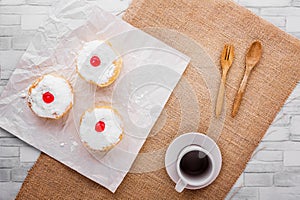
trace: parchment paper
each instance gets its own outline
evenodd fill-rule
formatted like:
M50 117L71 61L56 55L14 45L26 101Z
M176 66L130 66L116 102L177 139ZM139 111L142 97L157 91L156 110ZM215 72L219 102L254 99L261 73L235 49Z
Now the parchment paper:
M42 26L38 29L37 33L20 61L0 99L0 126L26 142L94 181L102 185L114 193L130 168L135 158L173 90L189 62L189 58L149 35L135 28L112 15L101 10L95 3L75 0L73 1L59 1L56 8ZM85 110L105 101L120 112L124 125L124 136L122 141L108 153L99 155L89 151L82 145L78 131L80 117ZM70 81L74 89L75 98L72 110L60 120L49 120L40 118L33 114L27 105L26 97L28 88L34 80L47 73L55 73L63 76ZM123 59L123 66L119 78L110 86L106 88L98 88L81 79L76 73L76 57L85 42L97 39L106 40L118 51Z

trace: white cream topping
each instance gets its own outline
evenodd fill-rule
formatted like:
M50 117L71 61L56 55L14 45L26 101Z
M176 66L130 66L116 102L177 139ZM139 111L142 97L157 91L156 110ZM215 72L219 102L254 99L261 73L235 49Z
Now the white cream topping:
M72 90L68 82L64 78L52 75L45 75L36 86L35 88L32 88L31 92L28 97L28 101L31 105L31 109L40 117L52 118L56 118L62 115L70 105L72 103L73 105L73 95ZM43 99L43 93L50 92L54 97L54 101L50 103L45 103Z
M113 61L117 60L118 56L110 46L103 41L95 40L90 42L89 42L84 45L82 50L79 53L79 55L77 59L77 65L78 71L82 77L84 77L87 81L91 81L99 85L109 82L109 80L114 74L116 67ZM95 67L90 64L90 60L93 56L97 56L100 58L101 62L100 66Z
M112 109L108 108L96 108L91 111L86 111L83 116L80 126L80 135L82 141L87 143L89 147L95 150L105 150L105 148L115 144L119 142L122 132L121 121L119 117ZM97 132L95 128L96 124L100 121L105 122L105 129L101 132Z

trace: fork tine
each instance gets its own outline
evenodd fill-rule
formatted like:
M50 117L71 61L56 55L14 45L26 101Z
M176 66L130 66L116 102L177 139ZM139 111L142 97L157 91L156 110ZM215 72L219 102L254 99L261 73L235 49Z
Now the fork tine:
M228 45L226 43L224 47L225 54L224 58L222 59L227 60L226 57L227 59L228 51Z
M227 48L227 53L226 60L229 60L230 50L230 45L228 45Z
M230 52L228 56L228 60L232 59L231 58L231 55L232 57L234 53L234 49L233 45L230 45L229 48L230 48L229 52Z
M226 56L226 43L223 48L221 56L221 60L224 60Z
M234 54L234 47L235 46L231 45L231 54L232 58Z
M229 59L232 59L230 58L234 56L234 46L232 45L230 45L230 52Z

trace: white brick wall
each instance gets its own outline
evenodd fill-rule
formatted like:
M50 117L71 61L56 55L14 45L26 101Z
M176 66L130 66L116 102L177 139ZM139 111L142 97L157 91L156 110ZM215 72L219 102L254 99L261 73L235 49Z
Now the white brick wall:
M20 147L20 161L23 162L35 162L39 156L41 152L36 149L32 147L26 146L24 147Z
M291 121L292 121L290 129L291 137L292 140L296 141L300 141L300 115L296 115L292 117Z
M300 166L300 150L298 151L285 151L284 154L284 166Z
M228 195L228 197L231 197L226 199L235 200L257 200L259 197L259 188L257 187L243 187L241 188L233 188Z
M256 173L275 172L282 171L284 168L283 163L281 162L276 161L270 162L255 161L251 160L247 165L244 171L246 173Z
M284 187L288 187L299 186L300 184L300 174L296 174L293 172L279 172L275 174L274 175L274 184L275 186Z
M24 52L27 48L29 44L31 39L33 36L33 34L24 34L22 35L17 35L13 37L12 44L12 49L16 50L24 50ZM23 54L23 51L22 52L19 54Z
M288 100L284 107L274 121L247 166L244 172L240 177L226 199L242 200L241 199L253 200L280 199L300 199L300 100L300 83ZM31 39L34 35L34 32L50 10L53 0L0 0L0 65L1 69L0 84L0 93L1 93L17 63L27 47ZM17 139L5 131L0 128L0 200L5 199L13 199L17 193L27 173L39 155L38 151ZM282 29L300 38L300 0L235 0L240 4L245 6L253 12ZM125 8L129 4L130 0L120 0L114 1L102 0L98 0L100 5L105 9L119 11ZM116 3L114 6L107 3Z
M1 0L0 3L0 5L21 5L26 3L26 1L24 0Z
M259 187L257 186L265 187L272 186L273 184L273 174L271 173L247 173L245 174L244 175L244 185L247 186L252 187L254 186Z
M294 0L293 3L294 6L299 6L300 8L300 0Z
M35 14L48 14L50 7L48 6L27 5L25 5L21 4L17 6L10 6L9 4L7 5L2 5L0 8L0 14L10 14L25 15L29 15L34 13ZM8 0L8 2L14 3L17 1L15 0Z
M300 24L299 26L300 22L299 24L300 20L300 16L294 17L296 16L289 16L288 18L287 16L287 21L286 30L289 32L300 32Z
M259 193L260 199L267 200L299 200L300 198L300 187L264 187L259 189Z
M16 15L1 15L0 21L0 25L16 25L20 24L20 16Z
M245 6L252 7L273 7L290 6L292 1L292 0L261 0L239 0L239 3Z
M10 171L9 169L0 169L0 182L7 182L11 180L11 176Z
M264 19L279 27L285 27L286 25L286 18L282 16L262 16Z
M7 157L18 157L20 156L19 151L19 147L12 147L0 146L0 157L4 158Z
M285 141L289 140L289 127L281 126L275 126L276 124L272 126L268 129L268 130L263 139L263 141ZM281 121L283 120L278 120Z
M28 5L53 5L51 4L55 1L51 0L28 0L26 1Z
M300 16L300 7L282 7L276 8L272 7L270 8L261 8L260 14L264 16L296 16ZM274 1L275 3L275 0Z
M4 197L0 200L4 199L2 200L10 200L14 199L18 192L21 187L22 183L18 182L0 182L1 193L1 197Z
M15 168L11 170L11 180L14 182L23 182L27 175L28 171L31 168L29 167L18 167L20 168Z
M22 30L36 30L39 26L44 20L46 17L46 15L22 15L21 20L21 26Z
M267 151L261 150L263 151L260 151L253 156L253 160L269 162L280 161L284 160L283 159L283 151Z
M0 50L7 50L11 48L11 42L12 44L11 39L11 37L1 37L0 40Z

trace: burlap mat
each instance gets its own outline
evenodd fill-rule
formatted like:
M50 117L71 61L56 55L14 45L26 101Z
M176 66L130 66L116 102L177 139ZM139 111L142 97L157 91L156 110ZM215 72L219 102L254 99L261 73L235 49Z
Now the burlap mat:
M223 129L218 142L222 152L223 162L221 173L215 182L208 187L198 191L185 190L182 194L175 193L174 184L169 178L164 168L150 173L129 173L114 195L99 185L91 181L51 158L42 154L28 175L16 199L110 199L114 198L137 199L177 199L181 198L194 199L223 199L244 169L254 150L295 85L300 79L300 42L296 39L256 16L245 9L228 0L135 0L125 14L124 19L138 28L155 27L162 27L174 29L192 38L202 45L217 66L219 66L219 57L224 43L230 42L236 45L236 59L230 71L226 88L227 102L226 106L227 112ZM252 40L261 40L264 47L264 53L260 64L252 73L239 113L233 120L230 116L231 106L244 70L244 54ZM180 116L179 100L173 94L164 109L168 112L167 123L156 137L152 137L147 140L142 150L144 152L166 145L174 138ZM208 128L208 123L212 118L210 110L214 106L207 98L207 89L203 80L191 64L186 71L184 76L197 92L202 118L198 131L206 132ZM181 51L183 50L164 36L148 31ZM182 131L192 131L188 127ZM194 119L190 119L192 124Z

